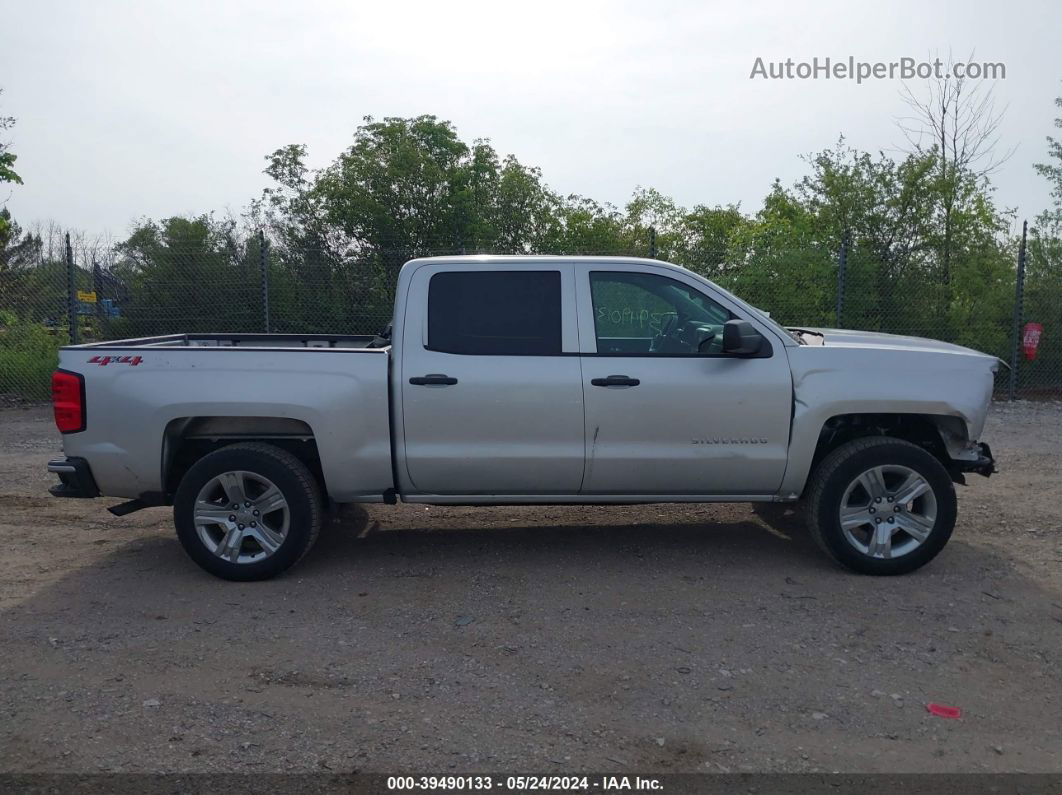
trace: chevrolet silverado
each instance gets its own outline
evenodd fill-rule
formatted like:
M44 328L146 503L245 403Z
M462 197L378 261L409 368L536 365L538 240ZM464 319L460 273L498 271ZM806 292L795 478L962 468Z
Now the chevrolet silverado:
M956 521L955 485L969 472L989 475L995 466L988 446L980 442L998 360L965 347L918 338L844 330L788 328L692 271L655 260L604 257L462 256L410 260L399 273L392 325L379 336L268 334L183 334L63 347L52 385L54 414L65 456L48 463L61 482L51 489L56 497L121 497L130 500L111 509L117 515L149 506L172 505L178 539L195 562L217 576L238 580L264 579L286 570L311 549L331 503L516 504L698 502L803 502L812 535L827 554L855 572L884 575L910 572L931 560L948 541Z

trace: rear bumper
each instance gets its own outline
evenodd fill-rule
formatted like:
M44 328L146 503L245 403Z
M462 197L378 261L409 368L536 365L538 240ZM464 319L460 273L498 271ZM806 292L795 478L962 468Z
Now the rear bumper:
M48 471L57 475L61 482L48 489L53 496L68 498L93 498L101 496L88 463L85 459L77 457L52 459L48 464Z
M987 477L996 472L995 461L988 443L977 443L978 455L976 459L954 461L961 472L973 472Z

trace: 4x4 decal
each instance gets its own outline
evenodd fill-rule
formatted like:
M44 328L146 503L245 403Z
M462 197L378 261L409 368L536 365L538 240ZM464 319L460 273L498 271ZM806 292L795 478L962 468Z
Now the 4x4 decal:
M131 366L136 366L142 362L142 356L101 356L97 355L89 358L88 363L98 364L100 366L105 366L111 363L122 364L127 364Z

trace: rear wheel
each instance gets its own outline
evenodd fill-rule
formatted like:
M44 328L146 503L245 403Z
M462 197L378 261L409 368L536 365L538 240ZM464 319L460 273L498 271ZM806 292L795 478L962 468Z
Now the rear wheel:
M873 437L849 442L827 456L814 472L808 501L810 529L818 544L839 563L862 574L895 575L912 571L931 561L946 544L954 528L957 507L955 491L950 475L938 460L924 449L905 441L887 437Z
M174 499L174 516L178 537L189 556L208 572L228 580L259 580L273 577L293 565L311 548L319 533L322 521L322 499L318 484L304 464L291 454L273 445L249 443L229 446L208 454L191 467L181 481Z

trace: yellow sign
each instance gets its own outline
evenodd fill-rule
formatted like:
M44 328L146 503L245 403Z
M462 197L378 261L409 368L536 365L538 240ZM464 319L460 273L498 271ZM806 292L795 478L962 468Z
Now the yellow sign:
M86 292L78 290L77 293L77 298L79 302L96 303L97 301L97 296L95 291Z

